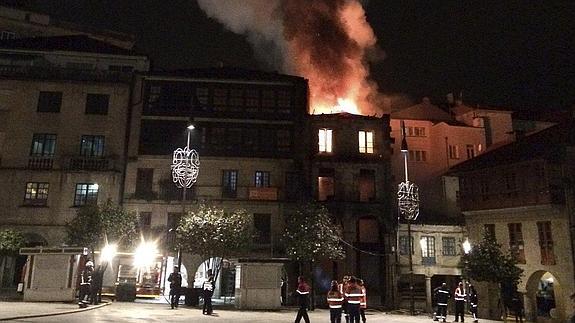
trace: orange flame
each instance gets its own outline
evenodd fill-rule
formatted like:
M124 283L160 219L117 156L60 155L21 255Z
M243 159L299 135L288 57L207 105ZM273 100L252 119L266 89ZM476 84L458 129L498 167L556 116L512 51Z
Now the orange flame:
M366 50L375 46L376 38L373 31L367 22L364 10L359 2L351 1L339 12L339 18L343 23L345 31L352 41L356 48L345 54L342 53L342 60L347 67L341 74L335 75L326 73L314 67L304 47L290 46L290 50L294 59L293 63L298 73L309 79L310 95L310 113L314 114L347 112L353 114L374 114L379 110L374 104L374 98L378 96L376 84L368 80L369 72L366 60Z

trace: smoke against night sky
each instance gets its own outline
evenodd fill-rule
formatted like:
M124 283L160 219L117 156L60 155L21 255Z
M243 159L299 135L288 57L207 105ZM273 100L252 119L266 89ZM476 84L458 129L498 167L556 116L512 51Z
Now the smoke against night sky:
M366 19L364 9L357 0L222 0L218 1L198 0L198 3L208 16L215 18L233 32L245 35L259 57L271 66L283 72L303 76L309 80L311 96L310 101L312 113L324 113L337 112L341 110L353 113L370 114L379 113L378 106L379 97L376 84L369 80L368 53L376 50L376 37Z

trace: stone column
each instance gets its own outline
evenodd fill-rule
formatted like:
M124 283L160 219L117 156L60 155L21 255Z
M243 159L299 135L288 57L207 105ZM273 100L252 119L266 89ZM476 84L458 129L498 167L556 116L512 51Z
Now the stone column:
M428 313L432 313L432 298L431 281L431 277L426 275L425 277L426 295L426 310Z

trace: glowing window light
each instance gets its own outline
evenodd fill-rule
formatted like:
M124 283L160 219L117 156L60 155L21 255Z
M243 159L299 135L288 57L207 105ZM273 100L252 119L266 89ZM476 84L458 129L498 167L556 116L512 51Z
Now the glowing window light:
M332 138L333 130L331 129L319 129L318 135L319 141L318 143L319 147L319 152L324 152L331 153L332 151Z

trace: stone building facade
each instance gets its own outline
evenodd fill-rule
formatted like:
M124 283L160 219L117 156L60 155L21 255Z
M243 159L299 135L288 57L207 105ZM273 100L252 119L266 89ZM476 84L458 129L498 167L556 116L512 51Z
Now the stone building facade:
M503 251L511 251L517 258L519 265L525 272L518 289L524 296L526 316L529 320L548 319L563 320L571 314L570 295L575 288L573 253L573 193L574 138L572 121L567 121L488 152L477 158L454 167L453 171L459 178L461 189L460 202L472 244L479 242L484 231L493 236L502 246ZM489 301L480 306L480 315L499 318L500 312L497 301L499 297L497 290L485 288L481 291Z

